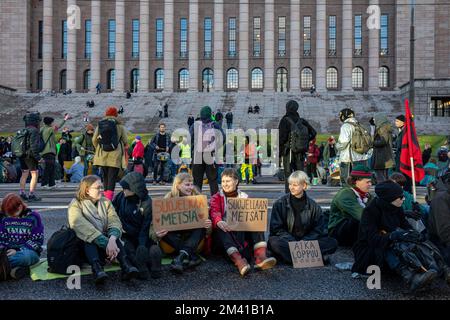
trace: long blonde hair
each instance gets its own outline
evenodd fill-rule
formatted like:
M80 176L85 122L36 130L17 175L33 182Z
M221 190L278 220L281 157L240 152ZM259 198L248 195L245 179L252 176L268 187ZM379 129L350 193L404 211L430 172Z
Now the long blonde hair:
M87 193L88 189L95 183L98 181L101 181L101 178L95 175L89 175L84 177L81 181L77 190L76 197L77 200L80 201L91 199L89 195Z
M186 172L183 172L176 175L173 182L172 187L170 192L166 194L164 198L169 198L180 197L180 192L178 188L178 186L182 184L184 181L188 180L192 182L193 182L193 178L192 175ZM199 195L201 194L196 187L194 187L191 195Z

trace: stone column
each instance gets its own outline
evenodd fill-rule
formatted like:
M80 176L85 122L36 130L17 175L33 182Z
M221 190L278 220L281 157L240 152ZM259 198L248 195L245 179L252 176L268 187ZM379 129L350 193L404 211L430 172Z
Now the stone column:
M326 48L326 34L326 0L316 0L316 31L317 35L316 42L316 81L315 86L317 91L320 92L326 91L326 59L327 55Z
M91 79L90 88L90 92L96 92L96 88L97 84L101 81L101 67L100 63L101 55L101 0L93 0L91 4L91 45L92 53L91 51L90 69ZM102 87L106 89L106 84Z
M149 0L140 0L140 24L139 29L140 35L139 64L139 92L148 92L149 88L149 34L150 28L149 24L150 20L149 5Z
M174 0L165 0L164 5L164 92L173 92L173 67L174 33Z
M291 0L290 7L290 67L289 74L290 76L289 91L300 91L300 58L301 54L300 41L301 34L300 27L300 0Z
M53 0L44 0L43 7L43 90L47 91L53 89Z
M249 4L247 0L241 0L239 7L239 46L238 50L239 60L239 91L248 91L249 73L248 67L249 63L249 8Z
M353 48L352 35L353 27L352 0L343 0L342 9L342 17L343 22L342 33L342 91L347 92L353 91L352 86L352 66Z
M124 39L125 33L125 0L116 0L116 42L115 65L115 92L123 93L125 89L125 49Z
M374 92L379 91L378 79L379 59L379 40L380 30L376 29L369 29L369 50L368 54L369 58L368 83L369 92ZM371 5L378 5L380 0L370 0L369 3Z
M274 38L275 36L275 21L274 0L265 0L265 6L264 39L264 91L273 92L274 90L274 60L275 54L274 50L275 42Z
M77 36L77 28L72 28L74 29L69 28L69 21L67 21L68 25L67 32L68 36L67 51L66 67L67 73L67 77L66 90L70 89L74 92L76 92L76 81L77 75L76 60L77 40L76 42ZM72 5L76 5L76 0L67 0L67 9ZM67 17L67 13L65 13L65 17Z
M198 39L199 21L199 7L198 0L189 0L189 23L188 36L189 58L189 91L196 92L198 91L198 67L199 53L198 55L199 47Z
M214 61L214 90L219 91L224 91L223 79L224 75L223 64L223 59L225 47L223 42L224 36L223 4L223 0L215 0L214 9L214 51L213 55Z

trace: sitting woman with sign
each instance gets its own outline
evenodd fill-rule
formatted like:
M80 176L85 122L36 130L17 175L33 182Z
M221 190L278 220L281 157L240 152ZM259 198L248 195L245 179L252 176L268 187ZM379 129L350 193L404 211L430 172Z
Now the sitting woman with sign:
M248 254L249 243L253 244L255 263L255 268L262 270L269 269L275 266L277 260L272 257L267 257L267 243L264 237L264 232L238 232L232 231L226 221L227 209L226 204L228 198L248 198L248 195L238 190L239 178L235 170L228 168L223 171L221 183L222 189L220 192L213 195L210 201L210 214L216 234L223 247L230 258L234 263L238 269L241 276L245 276L250 270L250 266L246 258L250 259L250 254Z
M317 240L325 263L327 260L327 255L334 253L336 251L338 244L336 240L327 236L327 232L321 208L314 200L307 196L306 191L308 187L308 177L304 171L295 171L289 176L288 180L290 193L283 196L274 203L271 215L270 228L269 245L270 249L284 261L288 263L292 263L292 258L290 253L289 242L302 241L300 240L309 241Z
M153 239L160 240L160 245L165 253L169 253L176 252L178 255L173 261L170 267L173 272L181 274L185 268L191 268L201 264L201 259L197 254L198 248L200 248L205 237L207 230L211 228L211 220L207 219L204 222L204 228L191 229L187 230L171 231L163 230L155 231L152 227L150 232ZM193 184L193 177L188 173L180 173L175 176L171 191L165 195L165 199L200 195L200 193ZM188 260L187 265L184 263L186 259Z
M111 202L102 196L103 185L99 176L90 175L83 178L78 188L76 197L70 204L68 210L68 219L70 228L74 230L78 238L84 242L84 252L89 263L92 267L95 284L102 284L108 276L104 271L102 266L106 259L113 261L117 258L122 271L122 280L128 280L138 275L138 270L133 266L129 262L122 244L120 240L122 233L122 226L119 218Z

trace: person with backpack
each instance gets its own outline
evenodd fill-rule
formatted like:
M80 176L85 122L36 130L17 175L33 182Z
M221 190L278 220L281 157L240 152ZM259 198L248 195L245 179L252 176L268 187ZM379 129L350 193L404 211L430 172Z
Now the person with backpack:
M101 167L103 175L103 181L105 188L104 194L106 198L112 201L119 170L127 168L126 155L126 149L128 148L127 131L118 118L118 112L116 106L111 106L106 109L105 117L99 122L92 139L95 150L94 162L93 165Z
M340 132L336 147L339 152L340 170L340 175L341 185L344 186L348 176L354 166L361 164L367 167L369 156L369 152L372 147L372 139L369 132L355 119L355 114L353 110L348 108L340 110L339 117L340 121L343 123L340 129Z
M372 165L375 172L376 179L377 183L384 181L388 179L389 172L395 165L394 161L394 157L392 149L392 140L393 130L392 126L387 118L385 114L376 114L374 118L376 129L374 134L373 145Z
M124 242L124 248L129 259L139 270L139 278L144 280L148 278L150 270L150 276L155 279L161 277L161 250L157 244L149 237L150 227L152 223L152 200L148 193L146 186L144 177L140 174L135 172L130 172L119 182L123 190L114 197L113 204L115 209L120 219L124 232L122 239Z
M39 201L42 199L36 195L35 191L38 180L39 173L38 168L38 164L41 159L40 151L42 151L43 145L42 139L40 133L40 127L41 117L39 113L27 113L23 118L25 125L25 129L20 130L13 139L12 148L12 152L19 160L22 173L20 180L20 192L19 194L22 199L26 201ZM28 196L25 192L26 184L28 177L31 173L31 178Z
M194 185L202 192L203 178L205 173L209 183L211 196L218 192L217 173L217 163L219 154L216 154L216 150L221 150L225 141L225 134L223 130L219 125L211 119L212 111L209 106L204 106L200 112L200 120L195 121L193 125L190 129L191 143L193 155L192 157L193 161L192 169L194 180Z
M159 130L157 134L153 137L150 143L151 147L155 152L153 154L153 184L165 184L164 179L164 170L167 165L168 161L170 145L170 135L166 131L166 124L161 122L159 125Z
M93 135L95 129L93 125L89 123L85 127L80 135L74 139L74 147L78 153L81 158L81 160L84 165L84 171L83 175L86 176L94 156L95 150L93 143Z
M101 191L102 187L101 179L98 176L90 175L83 178L78 188L76 196L69 205L68 210L68 218L69 226L83 243L84 252L87 259L92 268L95 284L102 284L108 277L103 268L106 259L112 262L117 259L120 265L122 272L122 280L129 280L138 276L138 270L130 262L120 239L123 233L123 227L111 201L103 196Z
M1 203L0 222L0 251L6 250L7 256L11 271L10 276L14 279L19 279L29 274L29 267L39 261L39 257L42 250L44 239L44 227L39 213L28 208L21 198L15 194L9 193L4 198Z
M44 142L44 147L42 151L41 150L41 155L44 161L44 171L41 183L41 186L45 189L53 189L56 187L55 176L55 172L56 170L55 165L57 152L56 151L56 134L58 131L70 117L67 113L59 126L53 125L55 119L51 117L44 117L43 121L45 125L40 129L40 133Z
M297 102L293 100L289 100L286 105L286 113L280 121L278 128L279 130L279 150L280 150L283 162L285 186L285 193L289 193L288 182L288 178L292 172L297 170L304 171L304 160L309 147L309 142L316 137L316 131L307 121L299 116L298 111L299 106Z
M230 112L227 112L225 116L227 125L227 129L232 129L233 121L233 115L232 111L228 111Z

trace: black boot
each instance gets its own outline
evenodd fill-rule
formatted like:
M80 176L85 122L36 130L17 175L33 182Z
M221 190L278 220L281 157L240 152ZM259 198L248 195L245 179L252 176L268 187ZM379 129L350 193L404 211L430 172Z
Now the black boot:
M117 259L119 262L122 272L122 280L127 281L138 276L139 272L137 268L132 265L129 261L127 255L122 250L117 257Z
M410 291L413 292L419 289L423 288L430 283L436 278L438 274L435 270L431 269L425 272L421 273L411 270L407 266L403 265L396 270L402 277L406 282L406 283L410 285Z
M148 258L149 260L148 252L147 248L144 246L139 246L136 251L136 265L139 271L139 279L146 280L148 279L149 275L147 264Z
M184 259L189 257L189 255L186 251L182 250L180 250L179 254L173 261L171 265L171 269L173 272L181 274L183 271L183 263Z
M151 276L154 279L160 278L162 273L161 269L161 265L162 253L160 247L157 245L152 245L149 251L150 264Z
M107 272L104 272L103 268L99 260L94 260L92 266L92 270L94 277L94 281L96 285L98 285L103 284L108 277L106 273Z

